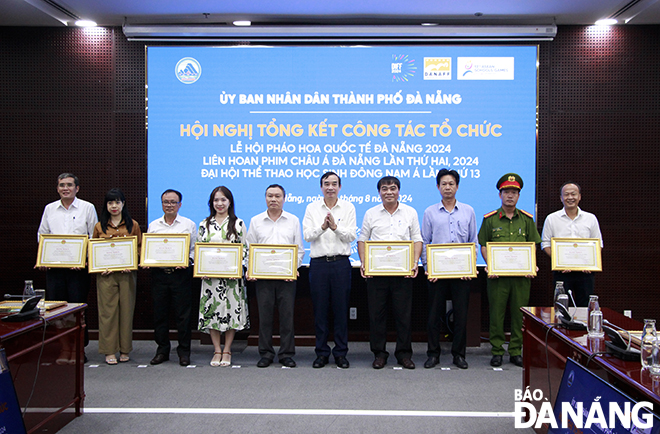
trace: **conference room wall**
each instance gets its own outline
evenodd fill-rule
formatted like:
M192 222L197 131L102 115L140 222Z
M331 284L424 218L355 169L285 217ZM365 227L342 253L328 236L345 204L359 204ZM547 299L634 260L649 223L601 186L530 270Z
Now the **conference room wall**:
M581 184L583 191L582 208L595 213L599 218L605 242L603 253L604 272L596 277L596 289L602 304L618 311L631 308L634 319L656 318L660 302L656 294L660 204L658 164L660 119L660 26L626 26L606 27L560 26L555 41L539 43L539 118L537 164L537 192L523 189L522 194L536 194L536 213L539 232L546 216L561 206L558 189L568 178ZM108 188L119 187L125 192L132 215L145 231L146 225L145 43L127 41L120 28L28 28L0 27L0 133L2 137L2 168L8 196L0 215L0 229L5 253L0 264L0 282L4 293L20 294L25 279L34 279L36 287L45 287L45 273L33 269L37 248L36 232L44 205L58 198L54 183L59 172L71 171L81 178L80 197L99 206ZM138 299L135 318L135 330L151 330L152 318L149 271L138 272ZM302 273L297 295L296 334L313 336L313 320L306 273ZM539 276L533 281L530 305L550 305L552 284L549 259L539 251ZM358 307L358 320L350 322L352 337L367 337L366 298L363 281L356 274L351 305ZM413 325L416 339L425 339L426 289L421 276L415 284ZM480 329L488 331L488 314L484 277L483 273L473 284L483 289ZM97 328L94 277L87 320L91 329ZM257 323L254 292L250 291L254 332ZM497 205L494 178L492 196ZM193 291L200 291L196 280Z

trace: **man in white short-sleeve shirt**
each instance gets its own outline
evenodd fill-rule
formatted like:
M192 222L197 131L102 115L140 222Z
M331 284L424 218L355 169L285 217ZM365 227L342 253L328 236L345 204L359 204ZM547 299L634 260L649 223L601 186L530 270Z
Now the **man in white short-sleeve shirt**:
M150 223L147 233L160 234L190 234L190 262L188 267L170 267L166 268L156 267L151 268L152 284L151 289L154 308L154 337L158 347L156 354L150 363L155 366L168 360L171 347L169 336L169 315L170 309L174 311L178 334L178 343L177 352L181 367L190 365L191 339L192 288L194 248L197 236L197 227L193 221L178 214L182 204L182 194L178 191L169 188L161 196L161 203L164 215Z
M407 369L414 369L415 365L412 359L411 332L411 320L413 280L417 274L419 260L423 245L417 213L415 209L399 202L400 181L396 177L388 176L379 179L377 187L383 203L369 209L365 214L361 231L358 241L358 251L361 262L361 274L365 277L365 241L414 241L413 275L409 277L387 276L367 277L367 288L370 323L370 346L375 358L372 365L374 369L381 369L386 365L389 354L386 350L387 330L387 301L390 294L392 298L392 308L396 326L397 338L395 354L398 363Z
M551 238L599 238L602 249L603 241L598 221L594 214L581 210L578 205L581 199L581 187L574 182L570 181L563 184L560 190L560 199L564 207L560 210L548 215L544 223L541 246L546 255L551 256ZM585 271L553 271L553 282L562 281L566 290L570 289L578 307L588 307L589 297L594 291L595 275L586 269Z
M274 361L275 353L272 341L274 314L274 309L277 304L279 314L280 330L280 348L278 354L279 361L283 366L291 368L297 367L293 357L295 353L294 330L294 310L296 287L296 280L276 280L256 279L251 277L248 272L247 279L255 282L259 315L259 334L258 347L261 358L256 365L261 368L267 367ZM298 217L283 210L286 194L284 188L276 183L266 188L266 197L267 211L259 214L251 219L246 240L248 244L298 244L298 267L302 262L304 252L300 222Z
M76 197L79 190L79 180L73 173L63 173L58 176L57 191L61 199L46 205L38 230L38 241L40 236L49 234L58 235L86 235L91 238L98 219L94 205ZM89 275L86 269L74 268L51 268L41 267L40 269L47 270L46 299L51 300L56 300L74 303L87 303L89 288ZM85 346L89 341L87 328L85 328Z

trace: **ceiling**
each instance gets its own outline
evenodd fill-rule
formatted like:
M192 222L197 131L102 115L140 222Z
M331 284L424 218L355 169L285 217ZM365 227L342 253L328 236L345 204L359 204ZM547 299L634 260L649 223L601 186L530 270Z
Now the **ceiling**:
M545 24L568 25L589 25L602 18L616 16L620 21L627 20L629 25L660 24L660 1L656 0L409 0L402 1L386 0L286 0L282 1L264 0L220 1L214 0L0 0L0 26L57 26L72 25L76 17L93 20L101 26L120 26L124 24L199 24L230 25L235 20L252 20L253 26L268 25L303 25L342 24L408 25L429 22L451 25L538 25Z

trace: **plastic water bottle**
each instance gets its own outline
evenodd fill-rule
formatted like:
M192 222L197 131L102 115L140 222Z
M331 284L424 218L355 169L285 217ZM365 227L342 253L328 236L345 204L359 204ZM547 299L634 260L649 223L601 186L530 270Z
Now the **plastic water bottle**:
M30 298L36 295L34 289L32 280L26 280L23 292L23 294L22 298L23 302L27 301Z
M652 355L653 347L653 341L657 338L656 325L656 321L652 319L645 319L641 338L641 342L640 355L642 368L645 369L649 368Z

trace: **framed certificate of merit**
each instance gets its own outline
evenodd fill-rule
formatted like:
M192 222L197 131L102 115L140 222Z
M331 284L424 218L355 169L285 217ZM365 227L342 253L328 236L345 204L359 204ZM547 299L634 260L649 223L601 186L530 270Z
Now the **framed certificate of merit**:
M195 250L193 274L196 277L231 278L241 278L243 270L242 264L244 244L226 243L198 243L195 244Z
M413 275L414 257L413 241L365 241L365 261L364 274L367 276L409 276Z
M269 279L292 280L297 279L298 257L298 245L250 244L249 245L249 256L248 277L258 279Z
M190 234L148 234L143 234L140 259L141 261L140 265L150 267L188 267L189 263Z
M561 271L565 270L574 271L602 271L600 238L551 238L551 247L552 269Z
M490 242L487 245L487 259L488 275L507 276L536 276L536 244L532 242Z
M85 268L88 237L87 235L44 235L43 233L40 237L36 266L40 267L61 268Z
M138 261L137 248L137 236L90 239L88 248L89 262L89 273L98 273L108 271L137 270Z
M427 268L428 278L444 279L468 277L477 277L476 256L476 248L475 243L451 243L449 244L430 244L426 246Z

